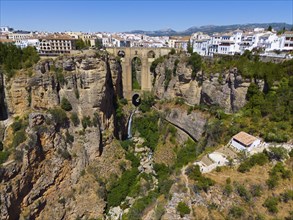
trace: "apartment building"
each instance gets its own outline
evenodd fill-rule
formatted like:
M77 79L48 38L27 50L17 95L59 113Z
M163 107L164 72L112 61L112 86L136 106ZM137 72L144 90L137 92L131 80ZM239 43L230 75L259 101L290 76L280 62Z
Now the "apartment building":
M39 45L37 48L38 51L40 55L51 55L68 54L71 52L70 51L75 49L75 45L76 39L73 38L67 35L59 34L55 34L53 35L49 35L44 37L40 37L39 40Z
M16 31L14 32L8 33L8 37L9 39L14 41L18 41L31 38L33 37L33 33L32 32L24 31Z

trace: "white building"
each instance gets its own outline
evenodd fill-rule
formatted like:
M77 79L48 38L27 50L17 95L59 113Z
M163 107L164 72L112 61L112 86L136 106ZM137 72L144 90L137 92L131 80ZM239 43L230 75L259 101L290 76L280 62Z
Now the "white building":
M9 26L0 26L0 33L8 33L13 31L13 29L8 27Z
M281 50L285 50L289 51L293 50L293 31L287 31L289 32L285 32L281 37Z
M193 52L195 52L202 56L208 56L209 54L209 45L211 45L210 40L211 39L203 39L199 40L195 40L193 43Z
M249 152L253 149L260 145L260 139L257 138L245 132L242 131L235 135L234 135L232 139L230 144L235 148L240 151L245 151Z
M8 34L8 38L14 41L28 39L33 37L33 33L32 32L24 31L16 31Z
M15 45L21 48L24 48L30 46L38 48L40 43L39 39L25 39L23 40L19 40L15 41Z

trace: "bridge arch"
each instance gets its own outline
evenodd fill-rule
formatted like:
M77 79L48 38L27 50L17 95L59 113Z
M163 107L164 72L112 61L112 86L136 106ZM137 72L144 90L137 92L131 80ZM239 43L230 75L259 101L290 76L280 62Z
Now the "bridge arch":
M131 61L131 76L132 86L132 90L141 90L142 80L141 82L142 64L142 59L137 56L134 56Z
M133 47L115 47L111 48L105 48L108 52L120 57L121 59L122 72L123 94L125 98L131 100L133 93L133 88L132 83L133 85L132 74L132 63L133 59L141 59L141 71L140 75L141 79L139 80L141 85L141 91L151 91L152 87L152 83L153 77L152 73L150 71L150 67L155 58L166 55L170 52L172 48L155 48Z
M122 58L125 57L125 51L121 50L119 50L117 54L117 56L122 57Z
M151 50L147 53L147 57L150 58L155 58L156 55L154 51L152 50Z

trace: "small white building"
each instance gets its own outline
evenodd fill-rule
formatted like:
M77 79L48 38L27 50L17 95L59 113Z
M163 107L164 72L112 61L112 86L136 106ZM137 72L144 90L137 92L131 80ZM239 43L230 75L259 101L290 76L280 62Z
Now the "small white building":
M249 152L253 149L260 145L260 139L257 138L245 132L242 131L232 137L231 141L231 145L237 149L237 150L241 151L245 151Z
M288 31L284 33L281 37L281 48L282 50L291 51L293 50L293 31Z

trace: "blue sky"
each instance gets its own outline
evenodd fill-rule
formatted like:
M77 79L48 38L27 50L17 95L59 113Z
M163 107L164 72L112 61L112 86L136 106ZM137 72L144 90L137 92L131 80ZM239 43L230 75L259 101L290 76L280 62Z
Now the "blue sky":
M28 1L0 0L1 7L0 26L6 26L7 25L16 29L47 31L106 31L115 32L135 30L155 30L171 28L177 31L182 31L192 26L211 25L222 25L233 24L256 23L279 22L293 23L293 0L280 1L255 1L251 0L243 1L215 1L200 1L196 0L182 1L156 1L152 0L146 1L115 1L111 0L105 1L83 1L79 0L71 1L68 0L64 1L50 0L52 1L36 0Z

